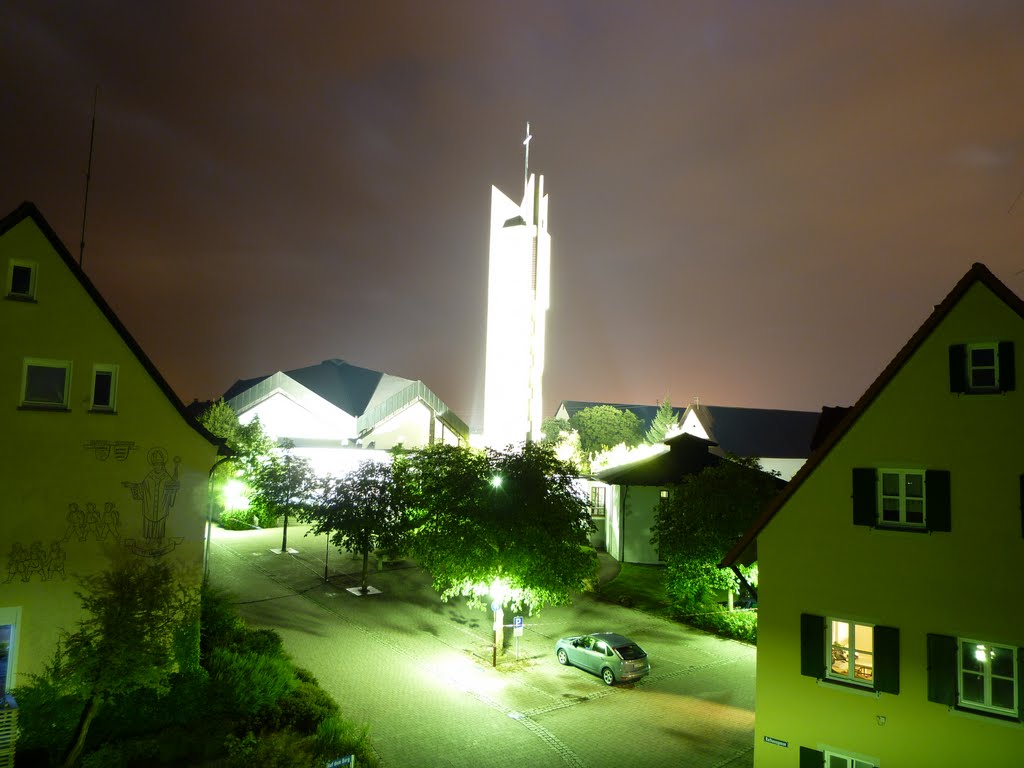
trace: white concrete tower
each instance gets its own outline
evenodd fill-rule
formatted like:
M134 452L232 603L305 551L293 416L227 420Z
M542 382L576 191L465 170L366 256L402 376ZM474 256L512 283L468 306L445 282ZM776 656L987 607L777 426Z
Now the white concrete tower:
M544 178L529 173L528 160L530 133L527 125L523 199L519 205L493 186L492 191L483 434L485 444L495 448L540 438L543 415L542 384L544 366L546 313L549 305L551 240L547 228L548 198L544 191Z

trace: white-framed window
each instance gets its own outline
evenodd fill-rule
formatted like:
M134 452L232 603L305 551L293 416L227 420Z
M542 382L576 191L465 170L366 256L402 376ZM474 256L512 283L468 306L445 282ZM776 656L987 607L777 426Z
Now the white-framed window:
M606 488L602 486L593 486L591 489L591 496L590 501L592 517L602 518L606 516Z
M15 677L17 670L18 644L18 633L21 608L0 608L0 698L15 686Z
M825 758L824 762L825 768L875 768L873 763L852 756L847 754L826 750L824 754Z
M69 405L69 396L71 381L72 363L68 361L28 358L24 360L21 405L27 407L61 409L67 409Z
M996 392L999 388L999 364L998 345L994 343L967 344L967 387L970 392Z
M881 469L880 473L879 494L880 524L924 528L926 524L925 495L925 472L921 470L889 469Z
M112 412L116 411L118 370L118 366L110 364L96 364L93 368L93 376L91 410L95 411Z
M841 619L829 618L827 622L828 653L829 665L826 672L828 678L870 687L874 687L874 626Z
M8 297L18 299L31 300L35 299L36 285L36 280L38 268L36 262L16 259L12 259L9 264L6 284Z
M959 638L958 645L959 706L1017 717L1020 692L1017 685L1018 674L1017 665L1017 648L999 644L969 639Z

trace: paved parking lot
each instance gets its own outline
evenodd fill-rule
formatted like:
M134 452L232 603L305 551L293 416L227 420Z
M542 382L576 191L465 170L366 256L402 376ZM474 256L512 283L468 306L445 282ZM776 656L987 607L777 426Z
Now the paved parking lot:
M361 562L332 548L327 559L330 579L324 582L326 538L303 537L304 527L291 527L288 545L299 553L279 556L269 551L281 545L281 530L239 532L214 530L210 556L210 581L237 595L242 614L252 625L277 629L295 662L311 670L341 705L346 718L369 725L372 742L385 768L432 766L486 767L491 766L681 766L739 768L752 767L755 649L636 611L581 597L572 606L548 608L529 618L523 635L496 669L491 666L490 614L466 607L462 601L442 603L430 586L429 576L410 562L372 573L371 583L381 593L357 597L346 590L357 585ZM600 630L618 631L635 639L651 656L652 674L638 683L608 687L595 675L556 663L552 647L558 637Z

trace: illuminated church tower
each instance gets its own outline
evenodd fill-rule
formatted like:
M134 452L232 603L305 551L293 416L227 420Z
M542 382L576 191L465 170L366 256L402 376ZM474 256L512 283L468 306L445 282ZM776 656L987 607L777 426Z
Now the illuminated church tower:
M483 435L486 444L495 448L540 438L542 417L542 381L544 366L546 312L549 305L550 261L550 236L547 230L548 197L544 192L544 177L530 174L528 163L530 135L527 123L526 156L524 167L524 195L521 203L516 203L496 188L492 189Z

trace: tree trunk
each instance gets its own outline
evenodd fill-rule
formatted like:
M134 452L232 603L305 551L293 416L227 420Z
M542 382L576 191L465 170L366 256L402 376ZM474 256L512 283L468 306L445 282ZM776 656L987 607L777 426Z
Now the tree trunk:
M283 554L287 553L287 539L288 517L288 511L289 510L285 509L283 521L283 535L281 549L281 553Z
M98 699L94 692L89 698L81 715L74 740L65 757L62 768L73 768L77 763L83 751L88 732L98 708Z
M361 578L361 592L365 594L367 592L368 584L368 573L369 549L365 549L363 553L362 580Z

